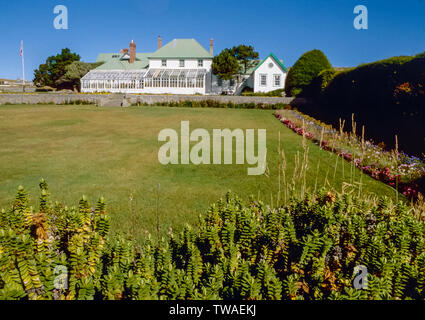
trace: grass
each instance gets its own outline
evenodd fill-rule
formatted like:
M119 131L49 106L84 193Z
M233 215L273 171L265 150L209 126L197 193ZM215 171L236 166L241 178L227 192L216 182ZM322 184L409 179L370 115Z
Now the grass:
M106 198L114 232L133 234L140 239L146 232L155 233L158 224L163 235L169 228L180 229L185 223L196 224L199 215L229 190L233 190L245 199L252 195L276 204L282 186L278 183L280 156L278 151L279 131L281 147L285 152L287 180L292 179L296 157L303 160L303 139L282 125L273 115L273 110L206 109L154 107L108 108L103 109L89 106L0 106L0 208L6 208L13 198L19 185L25 186L32 196L33 205L38 206L38 183L41 178L45 178L57 200L69 204L76 204L84 193L93 205L101 195ZM253 128L267 129L268 163L269 172L262 176L247 176L247 165L198 166L190 165L161 166L157 158L159 148L158 133L165 128L179 129L181 120L190 120L191 129L204 128L210 132L216 128L244 129ZM340 191L361 181L363 185L361 193L365 195L386 195L394 198L395 193L393 189L362 174L334 155L306 141L309 152L307 160L308 166L302 177L303 191L312 191L323 186Z

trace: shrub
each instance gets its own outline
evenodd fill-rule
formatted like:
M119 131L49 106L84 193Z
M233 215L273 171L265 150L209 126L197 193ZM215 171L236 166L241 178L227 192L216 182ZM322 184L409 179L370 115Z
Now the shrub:
M242 90L241 94L242 92L242 94L247 93L252 93L254 92L253 88L249 87L250 86L245 86Z
M41 87L37 87L35 91L38 92L51 92L56 91L56 89L48 86L45 86Z
M398 135L399 149L411 154L420 156L425 150L424 138L425 134L425 86L425 58L419 56L413 57L395 57L367 64L345 71L337 73L324 90L319 93L317 87L321 80L317 79L314 97L318 106L300 110L318 119L328 122L337 127L340 118L350 122L353 112L356 117L359 127L365 125L368 137L375 140L384 141L387 146L395 147L394 135Z
M47 184L42 180L39 211L35 212L29 206L26 192L20 188L12 207L0 213L0 299L171 299L175 300L240 299L401 299L425 297L425 222L412 214L411 210L403 203L393 204L386 197L376 203L348 195L336 195L324 192L299 200L293 199L283 208L271 209L260 202L251 201L248 205L230 194L213 206L201 220L196 230L188 226L179 234L172 234L156 242L149 237L139 246L125 237L108 235L110 220L106 213L104 199L100 199L96 207L92 208L84 196L74 209L50 202ZM353 289L354 269L363 264L368 270L368 287L364 290Z
M322 71L312 80L309 90L311 98L315 98L318 99L327 87L328 85L335 76L338 73L333 69L327 69Z
M284 92L284 90L283 89L280 89L276 90L268 92L256 92L258 93L250 92L244 92L243 91L242 96L252 96L269 97L282 97L282 95Z
M308 92L303 92L303 90L307 88L313 80L321 71L332 68L332 66L327 58L322 51L318 50L313 50L305 53L301 56L295 64L289 71L286 79L286 83L285 88L287 96L291 96L308 95Z
M236 104L232 102L221 102L214 100L201 100L197 101L189 100L182 100L184 101L166 102L157 103L150 105L153 106L174 107L197 108L221 108L244 109L254 109L271 110L286 109L291 108L290 105L281 103L272 104L260 103L238 103ZM141 103L136 103L132 106L139 106Z

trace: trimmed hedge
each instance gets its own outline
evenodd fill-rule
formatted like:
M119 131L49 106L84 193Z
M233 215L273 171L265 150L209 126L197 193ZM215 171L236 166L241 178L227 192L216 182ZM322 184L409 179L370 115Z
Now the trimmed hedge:
M394 147L395 135L399 137L399 148L407 153L419 155L425 152L425 58L424 54L413 57L395 57L369 64L365 64L353 69L337 73L328 84L325 89L319 92L318 87L326 84L323 74L315 80L315 94L311 95L315 99L317 106L301 108L301 111L321 120L328 122L337 127L339 123L339 118L345 119L347 123L351 122L352 113L355 115L358 126L365 125L368 137L380 141L384 141L389 147Z
M289 71L286 79L285 90L287 96L295 97L296 96L309 96L309 92L305 92L309 87L314 78L322 71L328 69L332 69L332 66L327 58L323 52L319 50L315 49L316 50L309 51L303 54Z
M250 92L244 92L243 91L242 96L252 96L269 97L282 97L284 90L283 89L280 89L276 90L268 92L256 92L258 93Z
M338 73L338 72L333 69L327 69L322 71L311 81L310 87L308 91L311 98L319 98L323 93L326 89L329 84Z
M425 295L425 222L421 218L423 212L413 215L411 209L402 203L394 204L386 197L376 203L346 194L341 196L323 192L298 200L292 198L287 206L271 209L260 202L252 201L246 204L230 194L213 206L201 219L196 230L188 226L179 234L170 233L168 237L154 242L150 236L139 246L126 237L108 235L110 219L106 213L105 200L101 198L94 209L83 196L77 207L67 207L58 203L50 203L47 183L41 181L40 206L36 212L31 208L25 191L20 187L12 207L0 213L0 300L17 299L52 300L69 299L88 300L92 299L129 300L171 299L177 300L238 299L292 300L339 299L423 299ZM368 268L367 285L361 290L354 289L355 271L360 264Z
M180 107L187 108L220 108L243 109L254 109L273 110L286 109L291 108L290 105L282 103L271 104L265 103L238 103L229 102L225 103L214 100L199 100L201 101L183 100L185 101L171 102L160 102L149 105L152 106L174 107L178 108ZM132 106L146 106L146 104L135 103L137 104L132 104Z

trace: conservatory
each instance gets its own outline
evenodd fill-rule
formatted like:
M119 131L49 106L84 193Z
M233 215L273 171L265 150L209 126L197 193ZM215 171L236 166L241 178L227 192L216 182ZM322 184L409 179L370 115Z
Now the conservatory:
M143 78L146 73L146 70L126 70L108 71L96 70L90 72L81 79L81 88L83 92L122 92L135 93L140 91L144 86Z
M207 69L165 69L161 68L159 69L125 70L93 70L81 79L81 88L83 92L104 92L127 93L159 93L182 94L205 94Z

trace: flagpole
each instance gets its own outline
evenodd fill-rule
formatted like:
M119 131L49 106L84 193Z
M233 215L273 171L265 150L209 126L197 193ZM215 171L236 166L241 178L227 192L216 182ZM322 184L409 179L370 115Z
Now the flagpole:
M22 39L21 46L21 48L22 52L21 50L22 64L22 70L23 78L22 76L23 82L23 92L25 92L25 71L24 58L23 41Z

